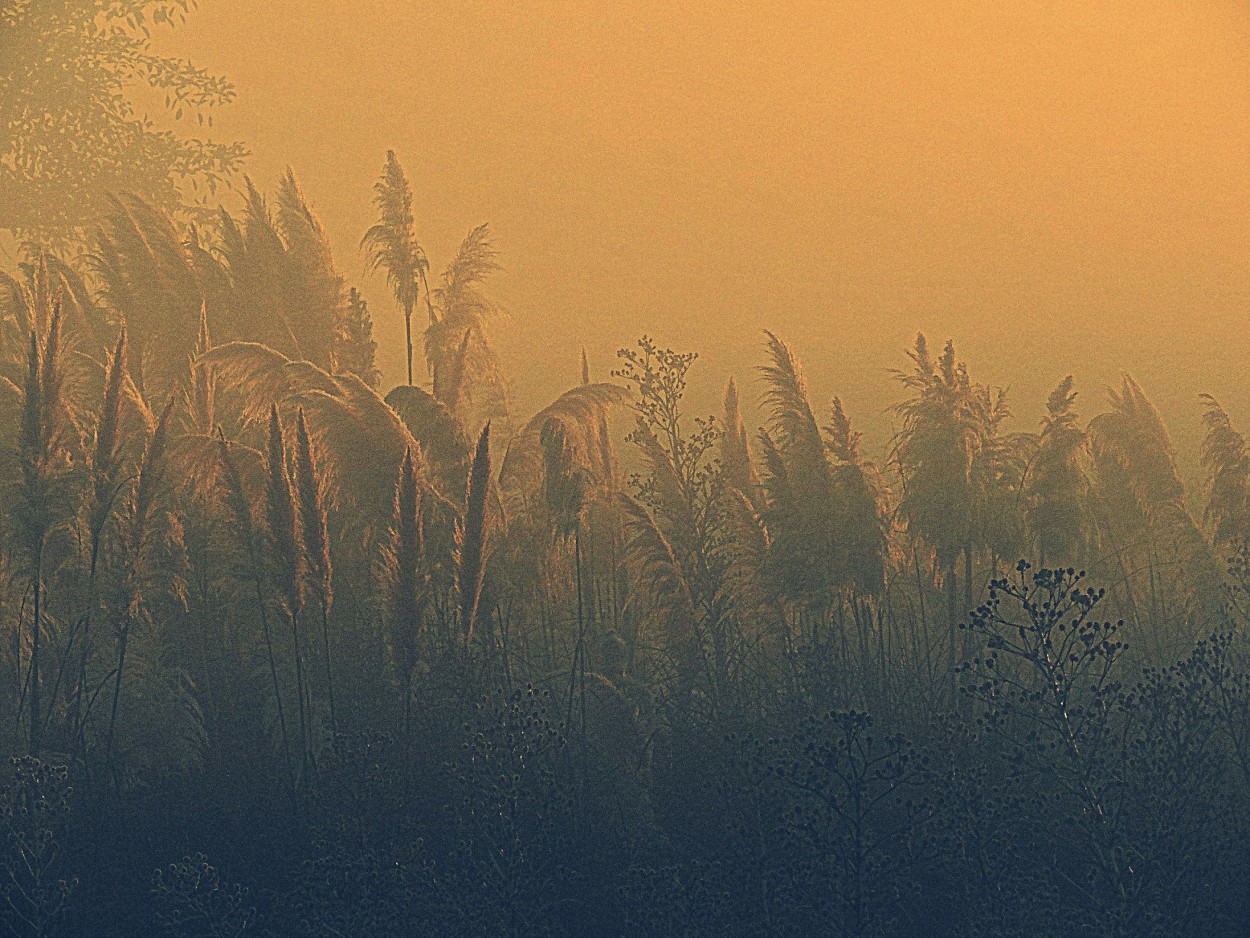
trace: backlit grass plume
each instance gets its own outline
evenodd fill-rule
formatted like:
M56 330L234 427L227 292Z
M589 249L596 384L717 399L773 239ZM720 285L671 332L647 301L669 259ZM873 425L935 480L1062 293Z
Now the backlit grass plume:
M435 312L429 297L427 274L429 264L424 251L416 239L412 209L412 193L407 179L393 151L388 150L383 174L375 186L374 204L379 213L379 221L365 233L360 248L365 251L370 269L385 271L389 286L404 315L406 343L407 384L413 385L413 362L412 315L423 287L426 293L430 323L435 323Z
M1072 376L1067 376L1049 395L1031 471L1027 475L1025 489L1027 523L1037 546L1039 559L1042 565L1086 564L1095 543L1094 519L1091 510L1091 490L1094 480L1089 435L1081 425L1075 409L1076 396Z
M449 499L459 503L465 496L471 457L470 442L453 411L423 388L400 385L392 389L385 397L386 404L398 414L404 425L421 448L422 453L440 487Z
M720 440L720 455L725 484L742 492L749 499L753 501L757 498L760 479L750 451L749 438L741 411L737 385L731 377L726 387L724 398L725 425L723 434Z
M1228 415L1214 397L1203 393L1203 423L1205 431L1201 452L1201 463L1207 474L1208 496L1203 518L1211 527L1218 544L1239 544L1250 535L1250 461L1244 436L1234 428Z
M626 561L630 566L636 591L630 600L638 605L648 643L655 641L674 667L678 686L686 690L692 688L698 679L701 659L699 629L691 589L668 541L644 507L628 496L622 494L619 498L623 514L626 538Z
M498 309L480 287L489 274L499 269L487 223L473 229L464 239L455 258L443 273L441 286L434 291L439 314L425 332L425 353L432 378L434 396L456 411L466 414L471 425L476 426L480 421L508 417L508 395L506 383L487 330L487 320Z
M609 412L627 401L628 392L616 384L597 382L579 386L565 392L555 401L537 413L509 443L500 473L500 485L506 495L511 511L523 510L521 506L537 504L542 495L544 452L541 434L551 421L558 421L562 430L571 465L587 469L597 477L599 468L612 457L604 451L600 432Z

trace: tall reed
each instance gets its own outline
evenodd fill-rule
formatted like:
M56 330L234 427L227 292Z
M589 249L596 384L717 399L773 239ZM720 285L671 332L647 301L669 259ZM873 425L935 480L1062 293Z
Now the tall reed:
M253 587L258 611L261 621L271 679L288 783L293 783L290 744L272 634L264 592L264 566L260 557L258 540L251 507L238 466L231 452L231 445L219 428L218 433L218 452L225 505L244 549L248 575Z
M490 443L490 424L488 420L479 437L471 470L460 547L458 582L460 594L460 619L465 647L471 647L476 623L483 582L486 544L486 511L491 472Z
M268 570L277 607L286 620L291 634L298 706L301 776L306 781L310 770L311 746L300 624L304 601L303 553L300 546L295 490L288 466L282 426L277 406L273 405L270 410L266 462L266 490L267 552Z
M87 607L83 615L76 684L73 695L74 707L74 746L77 753L86 744L83 736L85 727L84 708L87 692L87 673L92 651L92 621L97 601L96 591L103 537L109 521L113 514L120 484L121 456L121 411L126 369L127 340L124 323L119 330L117 341L106 372L104 396L97 424L91 459L91 487L87 518L89 545L88 579L86 595Z
M145 450L131 496L125 546L127 564L125 588L121 607L117 612L120 621L117 626L117 662L115 670L106 745L106 759L112 765L118 711L132 625L144 600L142 584L149 534L157 519L168 440L170 421L176 398L171 394Z
M328 527L328 517L317 467L303 409L298 411L296 427L296 448L298 496L307 578L317 597L320 609L326 684L332 731L337 734L338 729L329 625L329 618L333 601L333 576Z

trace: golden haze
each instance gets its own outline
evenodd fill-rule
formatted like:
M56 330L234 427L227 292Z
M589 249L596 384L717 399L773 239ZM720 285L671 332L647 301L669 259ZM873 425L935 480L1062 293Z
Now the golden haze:
M1067 372L1076 373L1086 415L1102 406L1102 386L1123 367L1135 373L1165 413L1186 455L1197 452L1199 391L1220 395L1237 421L1250 417L1246 390L1250 183L1250 13L1239 3L930 0L791 3L487 0L380 2L376 0L204 0L186 27L161 43L233 78L240 97L217 126L252 145L251 173L268 187L289 162L331 233L345 274L364 280L356 245L372 218L371 189L388 147L396 149L414 184L419 231L437 269L472 225L492 221L507 270L493 286L513 314L497 331L520 413L528 414L576 379L581 344L601 374L640 332L702 355L706 398L728 371L744 379L761 357L761 327L787 337L808 365L816 401L838 392L861 423L883 429L882 403L898 398L888 376L918 329L937 342L952 336L979 380L1011 384L1017 415L1033 424L1046 391ZM378 279L366 282L388 381L403 370L399 318Z

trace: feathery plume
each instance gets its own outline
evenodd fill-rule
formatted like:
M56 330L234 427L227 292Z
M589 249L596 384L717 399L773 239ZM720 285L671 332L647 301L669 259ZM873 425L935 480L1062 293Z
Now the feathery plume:
M360 247L366 254L370 271L384 270L391 290L404 315L406 339L407 383L413 385L413 347L411 318L421 290L425 289L427 306L431 325L437 321L427 282L428 261L424 251L416 239L412 211L412 191L393 150L388 150L383 175L376 184L374 202L381 219L364 234Z
M1218 544L1233 544L1250 536L1250 460L1244 436L1234 428L1228 415L1215 398L1207 393L1201 396L1204 408L1203 421L1205 433L1201 446L1201 463L1207 474L1208 496L1203 518L1211 528Z
M721 461L726 483L731 487L741 492L754 503L760 483L760 479L751 456L745 422L741 413L738 390L734 379L730 378L727 384L724 399L725 422L723 434L720 439Z

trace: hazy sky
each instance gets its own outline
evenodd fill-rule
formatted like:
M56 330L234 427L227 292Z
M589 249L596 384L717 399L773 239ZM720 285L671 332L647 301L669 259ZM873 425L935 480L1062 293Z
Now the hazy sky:
M217 125L252 146L251 174L268 188L290 163L332 235L344 274L364 281L356 244L372 218L371 189L388 148L395 148L413 183L420 236L439 270L472 225L492 221L505 268L493 291L512 311L497 333L523 415L576 380L581 344L602 376L616 349L646 330L672 346L700 351L705 382L734 373L751 384L765 326L788 338L806 363L820 410L838 392L860 423L881 422L881 407L898 396L888 376L919 329L936 344L952 336L977 379L1010 384L1022 422L1035 425L1045 392L1066 373L1076 373L1087 416L1103 404L1103 385L1126 367L1144 383L1187 446L1197 435L1196 393L1211 390L1250 423L1250 160L1250 7L1233 0L1041 0L912 0L905 2L715 0L493 0L203 0L187 27L161 43L234 80L240 98ZM402 369L399 317L378 280L365 282L389 380Z

